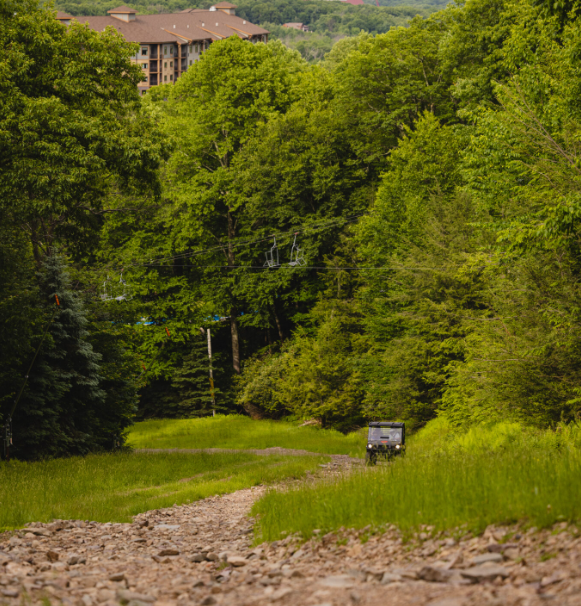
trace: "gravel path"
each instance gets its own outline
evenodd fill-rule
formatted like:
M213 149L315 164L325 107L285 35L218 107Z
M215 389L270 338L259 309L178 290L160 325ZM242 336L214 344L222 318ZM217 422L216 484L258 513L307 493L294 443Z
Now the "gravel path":
M106 524L59 520L51 524L33 524L21 531L0 535L0 602L11 606L46 603L80 606L186 606L195 605L254 606L273 605L338 606L394 605L463 606L535 606L549 603L559 606L581 606L581 538L576 528L563 524L549 531L521 530L517 527L489 527L481 538L465 537L458 542L450 537L430 538L423 534L406 544L394 528L367 540L368 530L319 536L303 544L291 538L251 548L253 521L247 516L253 503L267 488L258 487L181 506L139 514L131 524ZM319 476L340 473L345 463L335 461L319 472Z
M264 449L233 449L217 448L195 449L184 449L180 448L168 449L156 449L152 448L136 449L133 452L142 453L189 453L191 454L204 453L212 454L217 453L240 453L253 454L261 456L287 455L292 456L329 456L335 461L340 461L347 462L355 460L360 461L359 459L353 459L347 455L341 455L322 453L317 453L299 449L290 449L278 447L272 447Z

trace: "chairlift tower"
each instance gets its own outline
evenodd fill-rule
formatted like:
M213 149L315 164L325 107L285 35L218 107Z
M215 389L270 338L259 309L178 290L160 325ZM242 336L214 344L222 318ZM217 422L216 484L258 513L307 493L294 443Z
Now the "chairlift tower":
M212 417L213 415L215 418L216 412L215 408L216 404L214 388L213 372L212 361L212 351L211 332L209 327L207 330L208 354L209 360L209 372L210 390L213 408L212 411ZM203 335L207 334L206 333L206 329L200 326L200 330Z

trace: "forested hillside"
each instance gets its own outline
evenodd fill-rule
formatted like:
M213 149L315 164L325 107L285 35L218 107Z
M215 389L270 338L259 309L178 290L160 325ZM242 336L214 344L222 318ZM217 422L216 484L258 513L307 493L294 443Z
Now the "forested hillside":
M379 7L372 3L356 6L336 1L318 0L244 0L236 3L238 16L269 29L271 40L280 39L289 47L298 50L306 60L315 61L322 59L325 53L329 52L336 41L349 36L356 36L362 32L373 34L385 33L393 27L405 26L410 19L417 15L427 16L445 5L446 2L427 2L412 0L405 0L380 3ZM119 5L113 0L57 0L56 7L75 16L92 15L105 15L106 11ZM131 7L143 14L180 11L186 8L200 8L207 9L212 3L199 0L166 0L155 4L131 2ZM302 23L308 27L308 32L281 27L287 22Z
M268 22L279 25L288 22L302 22L312 29L323 26L325 22L332 30L341 26L343 21L353 21L353 28L364 29L370 27L369 31L375 31L374 23L380 26L386 15L399 15L400 10L417 13L432 12L447 5L446 0L387 0L369 1L363 6L354 6L337 1L319 0L241 0L235 3L237 14L247 18L256 23ZM188 8L208 9L212 5L212 1L190 0L161 0L155 3L132 2L131 7L143 14L175 12ZM113 0L60 0L56 4L57 8L68 11L75 15L105 15L107 11L119 5Z
M456 428L504 418L544 428L578 419L581 407L579 315L580 232L578 139L581 128L579 53L581 25L574 15L525 0L469 0L387 32L343 40L316 66L277 41L252 45L234 37L214 44L175 84L156 87L140 100L135 85L141 73L128 62L135 49L111 32L94 33L77 24L67 29L31 1L3 2L0 23L5 78L0 86L0 275L0 411L6 421L44 330L48 331L13 419L16 455L30 457L111 448L133 418L211 415L205 328L213 334L216 410L276 418L314 419L323 426L348 430L370 419L400 419L417 428L439 414Z

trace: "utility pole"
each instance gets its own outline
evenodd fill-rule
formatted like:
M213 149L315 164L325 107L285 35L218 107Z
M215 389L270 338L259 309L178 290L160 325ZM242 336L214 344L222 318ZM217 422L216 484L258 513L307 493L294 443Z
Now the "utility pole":
M209 372L210 390L213 407L212 413L214 417L216 413L215 406L215 402L214 383L213 378L212 357L212 353L211 332L209 328L207 330L208 353L209 361ZM204 328L200 328L203 335L206 332Z

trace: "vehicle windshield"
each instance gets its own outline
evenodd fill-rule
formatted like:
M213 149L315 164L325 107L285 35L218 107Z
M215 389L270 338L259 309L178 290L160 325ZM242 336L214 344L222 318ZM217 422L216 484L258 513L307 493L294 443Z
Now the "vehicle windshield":
M369 440L386 440L394 442L401 442L402 432L401 428L379 427L369 427Z

